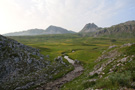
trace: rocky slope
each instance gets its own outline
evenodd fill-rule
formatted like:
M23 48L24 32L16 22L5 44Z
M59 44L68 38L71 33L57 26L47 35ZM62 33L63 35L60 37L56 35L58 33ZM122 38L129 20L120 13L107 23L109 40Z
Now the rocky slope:
M77 63L72 63L74 67L74 70L68 73L62 77L57 79L57 80L50 82L42 86L35 89L36 90L59 90L62 86L63 85L66 83L71 81L76 78L82 74L84 70L82 66L78 63L78 61L75 62Z
M84 33L97 32L99 28L98 26L93 23L90 23L86 24L82 30L81 29L80 33Z
M54 26L50 25L52 26L50 26L46 29L45 30L43 29L32 29L25 31L17 32L4 34L4 36L25 36L38 35L52 34L61 34L72 33L76 33L72 31L70 31L68 30L60 27Z
M114 45L109 47L108 50L104 51L102 55L94 62L98 64L96 64L93 69L89 74L89 80L85 81L84 85L87 89L85 90L98 89L109 89L126 90L133 90L135 87L135 44L131 44L129 43L121 46L118 46Z
M47 55L48 56L43 56L43 55L39 53L39 50L28 46L26 46L16 41L5 37L0 35L0 90L22 90L36 87L43 83L46 83L51 80L55 78L53 77L58 74L60 72L65 72L68 70L65 68L71 68L71 66L65 63L61 57L56 58L54 62L52 64L49 60L48 62L49 56Z
M112 26L108 28L104 28L99 31L94 35L96 36L105 36L114 37L112 36L117 37L134 37L135 35L135 21L127 21L127 22Z

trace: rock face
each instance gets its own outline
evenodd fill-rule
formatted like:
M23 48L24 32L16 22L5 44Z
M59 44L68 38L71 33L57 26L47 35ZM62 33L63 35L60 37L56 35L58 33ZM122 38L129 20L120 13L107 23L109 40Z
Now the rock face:
M90 23L86 24L82 30L79 32L82 33L94 32L98 31L98 26L93 23Z
M32 29L25 31L18 32L3 34L6 36L25 36L38 35L51 34L59 34L72 33L76 33L72 31L70 31L68 30L60 27L54 26L50 25L52 26L50 26L46 29L45 30L43 29Z
M104 28L100 30L100 31L95 34L95 36L112 36L125 37L134 37L135 35L135 21L130 21L123 23L109 27L110 28Z
M38 49L33 48L22 44L16 41L5 37L0 35L0 90L19 90L31 88L32 86L36 86L42 84L40 83L45 83L49 81L52 77L53 73L58 74L56 73L59 72L56 68L57 68L63 65L64 66L66 67L67 65L63 62L61 58L60 57L61 62L56 62L58 63L51 64L50 61L43 59L46 57L41 54L40 54ZM53 71L55 72L52 73L52 71ZM61 63L62 62L64 63Z

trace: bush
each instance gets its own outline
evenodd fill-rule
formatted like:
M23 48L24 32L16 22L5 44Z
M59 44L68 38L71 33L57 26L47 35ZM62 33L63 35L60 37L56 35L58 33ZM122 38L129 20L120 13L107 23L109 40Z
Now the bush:
M112 82L110 80L106 79L102 79L102 80L97 82L95 86L95 90L96 88L101 89L110 89L111 87L111 89L115 87L116 88L118 88L114 86L116 85L112 85ZM113 87L112 88L112 86L113 86ZM115 90L115 89L114 88L114 90Z
M135 83L135 71L133 71L132 75L132 79Z
M109 76L109 78L113 85L118 84L121 86L129 86L129 83L132 78L131 73L130 71L125 71L127 72L120 73L116 73Z
M113 39L109 41L113 42L117 42L116 41L115 39Z
M125 54L130 55L134 55L135 53L135 44L133 44L133 45L126 49L126 50Z
M88 82L83 83L83 85L85 89L90 87L96 84L96 82L94 81L90 81L92 82L86 81Z
M93 75L89 76L90 79L98 76L98 74L96 73Z

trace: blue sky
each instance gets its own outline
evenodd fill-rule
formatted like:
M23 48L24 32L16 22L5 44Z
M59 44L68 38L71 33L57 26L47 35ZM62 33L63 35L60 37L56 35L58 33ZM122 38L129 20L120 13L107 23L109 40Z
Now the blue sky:
M100 27L107 27L120 23L130 20L135 20L135 0L0 0L0 34L2 34L10 32L21 31L30 29L35 28L39 28L44 29L51 25L59 26L64 28L78 32L79 31L83 28L85 24L90 23L94 23Z

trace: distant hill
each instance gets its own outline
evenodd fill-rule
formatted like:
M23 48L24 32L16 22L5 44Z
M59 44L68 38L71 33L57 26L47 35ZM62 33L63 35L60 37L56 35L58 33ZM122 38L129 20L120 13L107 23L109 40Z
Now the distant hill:
M50 26L45 30L45 34L59 34L72 33L76 33L72 31L70 31L68 30L60 27L54 26L50 25L52 26Z
M39 35L44 34L45 30L41 29L29 29L31 30L17 32L9 33L3 35L6 36L22 36L27 35L25 36L30 35Z
M72 33L76 33L72 31L70 31L68 30L60 27L54 26L50 25L52 26L50 26L46 29L45 30L43 29L39 29L35 28L37 29L32 29L25 31L16 32L4 34L4 36L27 36L38 35L51 34L61 34Z
M100 31L96 32L95 36L103 36L116 37L135 37L135 21L126 21L128 22L117 24L119 25L114 25L110 27L101 29Z
M86 24L82 30L81 29L80 33L85 33L94 32L98 31L99 27L93 23L90 23Z

